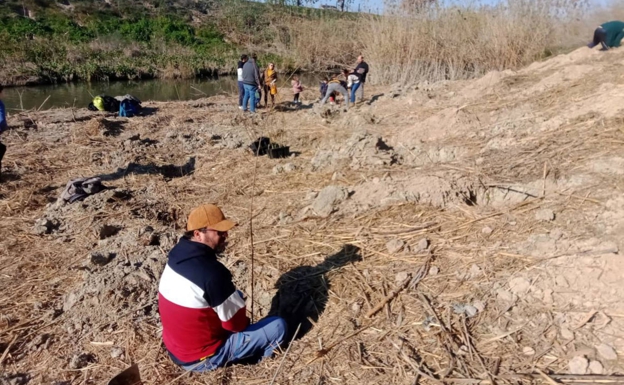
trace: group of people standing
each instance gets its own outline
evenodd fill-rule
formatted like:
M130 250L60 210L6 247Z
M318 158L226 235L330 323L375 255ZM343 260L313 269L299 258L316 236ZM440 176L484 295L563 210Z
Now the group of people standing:
M277 84L278 76L274 63L269 63L266 69L260 70L255 53L250 56L243 54L238 63L237 74L239 97L238 101L239 109L253 113L259 108L262 97L264 94L264 106L268 108L268 100L270 95L271 106L275 106L275 96L277 92ZM341 73L332 74L330 78L324 78L320 85L321 105L329 98L333 104L338 94L342 94L345 100L347 108L356 101L356 94L359 90L360 101L364 99L364 88L369 70L369 66L361 55L357 58L357 66L352 70L345 69L342 73L345 79L340 79ZM301 105L300 96L304 88L298 76L293 76L291 83L293 95L293 104Z
M239 109L254 113L260 104L262 94L264 94L264 102L265 108L268 104L269 95L273 106L275 103L275 96L277 93L277 73L274 63L270 63L265 70L260 71L257 61L257 57L254 53L251 58L247 55L243 54L240 59L237 70L239 95Z

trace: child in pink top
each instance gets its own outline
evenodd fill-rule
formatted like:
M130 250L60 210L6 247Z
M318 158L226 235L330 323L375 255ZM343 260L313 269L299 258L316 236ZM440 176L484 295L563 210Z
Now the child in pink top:
M300 100L299 99L300 93L303 92L303 86L302 86L298 76L294 76L292 81L291 81L293 93L294 93L294 98L293 103L296 104L301 104Z

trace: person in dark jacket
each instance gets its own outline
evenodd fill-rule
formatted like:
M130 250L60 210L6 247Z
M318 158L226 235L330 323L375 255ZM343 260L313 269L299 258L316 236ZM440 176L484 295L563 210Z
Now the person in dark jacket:
M241 57L240 61L238 62L237 75L237 80L239 95L239 109L243 109L244 88L243 77L243 68L244 64L248 61L248 56L244 54Z
M203 205L191 211L187 223L187 231L168 255L168 261L160 279L158 303L163 330L163 341L172 360L186 370L200 372L210 371L239 361L256 362L270 356L284 341L287 329L284 319L277 317L268 317L252 325L246 313L245 300L241 292L237 291L232 281L232 273L218 259L217 255L226 249L228 233L236 224L226 218L221 210L215 205Z
M0 135L6 130L8 129L8 126L6 118L6 111L4 103L0 99ZM0 182L2 177L2 160L6 152L7 148L4 144L0 142ZM3 88L0 84L0 97L2 96Z
M608 50L614 47L620 47L621 43L624 38L624 22L620 21L611 21L601 25L595 30L593 40L592 42L588 44L588 48L593 48L600 44L603 50Z
M364 60L364 58L361 54L357 59L357 64L356 68L351 72L358 77L359 82L353 84L351 91L351 102L355 104L355 95L358 90L360 91L360 100L364 100L364 88L369 70L369 66Z
M242 73L244 90L243 107L243 111L247 110L249 101L249 111L255 114L257 101L256 98L256 91L261 90L262 87L259 70L256 63L255 56L254 54L251 59L244 64Z

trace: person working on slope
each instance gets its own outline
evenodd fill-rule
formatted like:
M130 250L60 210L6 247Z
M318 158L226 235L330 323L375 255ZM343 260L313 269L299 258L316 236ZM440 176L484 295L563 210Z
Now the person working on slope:
M327 84L327 89L325 95L321 101L321 105L324 105L326 101L334 92L338 92L342 94L345 100L347 110L349 106L349 97L347 91L341 82L338 78L340 74L334 74L331 78Z
M218 255L226 249L228 233L236 224L226 218L221 210L215 205L203 205L191 211L187 223L187 231L169 253L167 264L160 279L158 302L163 330L163 340L171 358L174 362L189 371L204 372L242 361L255 362L270 356L283 342L287 329L285 321L279 317L268 317L252 325L246 314L245 300L233 285L231 272L218 261Z
M6 111L4 103L0 99L0 136L2 132L8 129L6 118ZM0 142L0 183L2 176L2 160L6 152L7 148L4 144ZM0 85L0 97L2 96L3 86Z
M592 42L588 44L588 48L593 48L600 44L602 46L602 50L607 50L614 47L619 47L624 37L624 22L620 21L611 21L601 25L596 29L594 33L594 37Z

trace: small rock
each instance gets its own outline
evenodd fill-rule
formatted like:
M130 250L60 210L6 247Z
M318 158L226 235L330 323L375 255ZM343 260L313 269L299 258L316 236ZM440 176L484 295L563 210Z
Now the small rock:
M477 278L483 275L482 270L477 264L473 264L467 274L465 278L468 279L472 279Z
M482 228L481 232L486 235L488 235L492 234L493 230L489 226L485 226L487 227Z
M395 282L398 284L404 283L407 278L408 280L409 274L406 272L400 272L396 274L395 278Z
M523 354L528 356L532 356L535 355L535 350L531 347L524 347L523 350Z
M513 294L520 295L527 293L531 285L530 281L523 277L518 277L514 278L509 281L510 289Z
M359 313L361 310L361 304L358 302L354 302L351 307L351 310L355 312L355 313Z
M81 369L85 367L90 363L96 362L95 361L94 356L90 354L86 353L82 353L78 354L75 354L71 359L69 364L69 368L72 369Z
M398 239L394 239L392 240L387 242L386 245L387 251L392 254L398 253L398 252L402 250L405 244L406 243L402 240Z
M297 170L297 167L292 163L285 163L287 164L283 165L283 171L287 173L289 173Z
M553 290L551 289L545 289L543 292L543 299L542 299L545 304L552 304L554 303L553 296Z
M517 298L513 293L507 290L505 290L501 289L497 291L497 299L502 302L508 302L506 303L514 302Z
M475 160L475 164L478 165L482 165L484 162L484 158L478 158Z
M582 375L586 374L589 364L587 358L586 358L582 356L577 356L570 360L568 364L568 368L571 375L572 374Z
M479 312L483 312L485 309L486 305L483 301L479 300L477 300L473 302L472 306L474 306L478 311Z
M602 364L598 361L591 361L589 365L589 372L592 374L600 375L603 374L604 369Z
M312 206L313 209L316 214L322 217L327 217L336 210L336 206L337 206L341 203L348 198L348 192L346 188L337 186L327 186L319 193L314 202Z
M298 168L292 163L286 163L288 164L281 165L277 165L273 168L272 173L274 174L285 173L289 173L294 171Z
M113 347L111 350L111 357L115 359L120 358L122 358L124 355L125 351L123 348L119 347Z
M596 349L599 355L603 358L607 360L616 360L617 358L617 354L613 347L604 343L602 343L596 347Z
M553 210L549 209L541 209L536 212L535 217L536 220L543 221L547 222L552 221L555 219L555 214Z
M454 304L452 307L454 313L459 314L465 314L468 318L473 317L478 313L478 309L475 307L469 304Z
M471 305L465 305L464 308L466 316L470 318L475 316L478 312L478 309L475 307Z
M439 272L439 268L436 266L431 266L428 273L429 275L434 276L438 274Z
M74 292L72 292L68 294L67 294L64 300L63 307L63 311L68 312L81 298L82 297Z
M425 238L424 238L420 240L419 240L414 250L416 252L421 252L426 251L429 245L429 240Z

